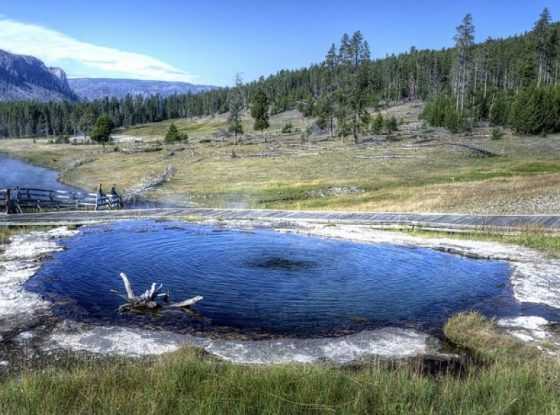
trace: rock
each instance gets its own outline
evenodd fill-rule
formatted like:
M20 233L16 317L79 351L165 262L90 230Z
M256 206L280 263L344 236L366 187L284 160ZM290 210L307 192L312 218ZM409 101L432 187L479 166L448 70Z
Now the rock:
M14 54L0 50L0 101L32 100L43 101L60 101L65 100L76 101L77 97L70 87L66 75L62 69L58 68L47 68L42 61L34 57Z
M350 194L354 194L363 193L364 190L356 186L350 186L348 187L330 187L323 189L312 190L305 193L306 197L311 198L323 198Z

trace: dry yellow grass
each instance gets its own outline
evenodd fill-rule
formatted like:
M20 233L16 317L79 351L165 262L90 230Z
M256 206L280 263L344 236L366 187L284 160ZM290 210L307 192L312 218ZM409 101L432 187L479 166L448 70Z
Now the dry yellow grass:
M241 145L233 146L230 139L205 140L209 131L225 123L225 115L210 119L176 122L183 128L190 129L191 144L164 145L160 152L127 154L115 150L113 144L104 148L97 145L76 146L47 144L45 140L0 140L0 151L57 169L62 172L63 180L93 190L98 183L115 184L122 189L136 184L148 175L160 173L170 164L178 170L176 176L168 183L149 194L151 198L178 204L194 203L201 206L309 209L334 209L375 211L461 212L482 213L557 213L560 206L560 137L516 137L509 135L498 141L490 140L487 129L475 130L471 136L449 136L444 131L423 128L417 120L419 108L415 103L389 110L405 121L394 138L364 137L362 144L354 145L324 136L312 137L311 141L302 143L300 135L269 134L267 143L263 142L261 135L250 134ZM298 129L309 122L293 111L272 117L272 125L278 127L289 121ZM136 127L135 134L162 134L169 122ZM466 144L497 153L499 157L481 158L467 148L447 145L451 143ZM127 145L119 144L121 150Z
M227 130L227 124L228 114L220 114L213 116L196 117L189 119L176 119L155 123L139 125L118 131L118 134L141 138L147 141L159 140L163 140L169 126L173 123L178 128L181 133L185 133L197 140L209 138L223 130ZM291 123L294 129L303 129L310 125L311 121L307 120L296 111L289 111L273 116L270 120L270 132L277 133L288 123ZM243 132L251 134L255 134L253 127L253 121L248 113L244 113L242 117Z

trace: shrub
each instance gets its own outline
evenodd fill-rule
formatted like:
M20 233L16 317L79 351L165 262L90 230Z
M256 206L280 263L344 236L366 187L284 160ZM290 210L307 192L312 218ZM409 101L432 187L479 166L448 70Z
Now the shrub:
M494 140L499 140L503 138L504 136L504 132L501 128L497 127L491 130L491 139Z
M422 118L427 121L430 125L438 127L445 127L453 133L456 133L465 129L465 117L457 111L454 100L448 96L443 95L435 98L426 104L425 108L422 114Z
M385 128L388 134L390 134L393 132L398 130L398 123L395 117L393 115L392 117L385 120Z
M180 133L174 123L172 123L169 127L165 137L165 142L168 143L172 143L182 141L187 141L189 136L185 133Z
M281 131L281 132L285 134L289 134L293 132L293 126L291 122L287 122L283 127Z
M306 142L311 136L313 132L313 131L312 127L307 127L301 134L301 139L302 143Z
M444 118L444 122L443 126L447 128L451 133L456 133L462 130L462 118L458 112L452 108L449 108L446 113Z
M371 131L375 134L381 134L383 130L384 123L384 119L381 113L378 113L374 119L372 123Z
M169 127L167 132L165 136L165 141L170 143L173 142L179 141L179 133L174 123L172 123Z
M113 121L110 117L106 115L101 115L97 120L93 131L91 135L91 139L99 143L106 143L110 141L111 137L111 133L114 127Z
M57 137L56 138L54 142L56 144L69 144L70 141L68 136L62 135L61 135Z

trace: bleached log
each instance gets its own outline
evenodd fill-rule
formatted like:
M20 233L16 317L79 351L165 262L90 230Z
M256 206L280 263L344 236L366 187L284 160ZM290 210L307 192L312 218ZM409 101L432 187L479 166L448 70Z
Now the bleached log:
M147 301L151 301L155 299L159 294L163 286L161 283L159 287L157 287L155 283L152 283L152 287L139 297L140 300Z
M203 300L203 296L196 296L192 298L184 301L183 302L175 303L170 304L169 307L176 308L182 308L189 307Z
M123 281L124 286L127 294L128 300L132 300L136 299L136 295L135 295L129 280L126 274L121 272L120 276Z
M127 301L127 303L120 306L119 311L139 310L146 309L152 310L166 306L172 308L187 308L203 300L203 296L198 296L179 302L168 304L162 304L158 303L158 299L163 299L164 303L168 303L169 299L169 293L161 293L164 284L157 285L156 283L152 283L151 287L140 296L136 296L127 275L121 272L120 275L124 285L126 293L126 297L118 293L116 293ZM116 292L113 289L112 292Z

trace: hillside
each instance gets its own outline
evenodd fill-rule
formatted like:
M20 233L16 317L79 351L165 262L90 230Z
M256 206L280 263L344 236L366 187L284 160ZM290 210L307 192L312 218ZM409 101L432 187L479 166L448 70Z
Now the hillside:
M557 112L560 80L560 54L555 52L560 46L560 25L545 14L537 21L543 29L501 39L489 39L476 44L474 36L467 41L469 61L459 68L457 58L459 51L456 47L437 50L420 50L413 47L408 52L373 60L370 47L360 31L343 35L339 45L333 43L322 63L295 70L285 70L235 88L215 88L196 94L175 94L164 96L170 88L157 86L158 96L145 96L133 103L123 97L109 105L101 99L69 106L57 103L18 105L0 104L0 137L43 136L42 114L48 114L49 134L61 133L71 135L82 131L81 119L90 114L105 114L112 118L115 127L125 127L168 120L225 114L229 110L231 97L238 93L246 111L258 91L265 92L270 115L297 109L307 116L314 116L323 130L328 126L337 135L353 135L355 140L371 131L373 125L365 115L365 107L381 107L403 101L423 100L437 103L430 106L424 119L432 125L448 127L452 131L466 130L479 123L490 123L496 126L511 127L519 134L536 134L560 132ZM92 97L111 93L111 85L102 82ZM143 93L138 83L121 89L134 96L134 90ZM456 88L457 73L464 73L460 89ZM473 33L475 28L469 15L467 25ZM544 40L549 39L544 49L539 46ZM459 110L454 102L464 103ZM461 90L459 102L455 94ZM117 85L125 81L114 81ZM84 90L82 96L90 94ZM83 81L86 86L91 82Z
M25 139L1 140L0 147L3 152L58 170L66 183L94 190L98 183L113 183L120 189L128 189L159 175L170 165L177 171L170 181L146 194L149 199L173 206L238 207L395 212L434 212L492 214L557 214L560 204L560 171L559 167L560 135L530 137L513 135L506 128L502 139L491 139L491 127L478 127L467 133L451 134L443 128L430 128L417 119L424 106L420 101L387 108L381 111L384 118L396 117L399 121L398 130L389 134L385 131L361 137L356 145L351 138L330 137L328 133L320 132L307 137L302 133L315 122L295 110L271 116L269 132L254 131L252 121L246 113L242 120L245 132L237 146L226 130L227 115L173 120L180 132L189 134L189 142L165 144L164 137L171 120L116 130L110 152L101 145L50 144L48 139ZM292 124L291 132L282 132L286 124Z
M157 95L164 97L175 95L192 93L194 94L211 90L217 87L205 85L198 85L182 82L174 82L143 80L125 79L93 78L77 78L69 80L69 85L81 100L94 100L108 97L121 99L126 97L126 95L147 97Z
M34 57L13 54L6 51L0 50L0 101L8 101L33 100L45 102L48 101L75 100L78 98L71 89L68 83L65 72L59 68L49 68L40 60Z

